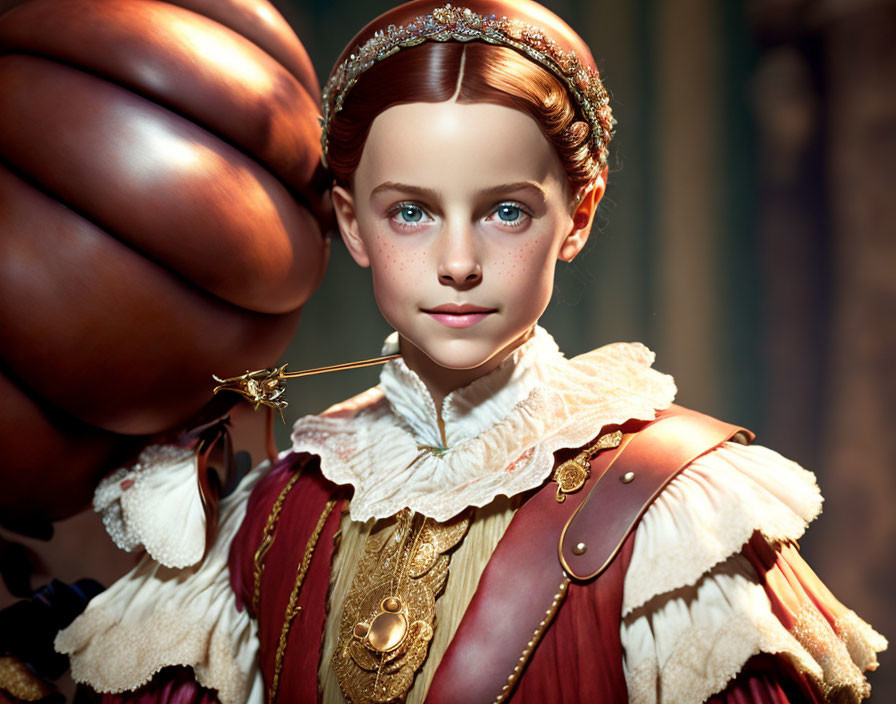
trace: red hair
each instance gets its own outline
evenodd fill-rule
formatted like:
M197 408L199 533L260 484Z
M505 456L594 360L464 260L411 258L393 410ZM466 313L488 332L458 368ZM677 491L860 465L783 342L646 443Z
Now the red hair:
M522 111L534 118L545 136L555 149L566 172L571 192L575 194L598 175L598 164L590 147L590 129L559 80L546 69L512 49L476 42L428 42L409 50L401 51L368 69L347 95L343 109L333 116L328 136L328 161L336 182L347 188L359 163L370 127L376 116L390 107L402 103L447 101L456 95L460 103L493 103Z

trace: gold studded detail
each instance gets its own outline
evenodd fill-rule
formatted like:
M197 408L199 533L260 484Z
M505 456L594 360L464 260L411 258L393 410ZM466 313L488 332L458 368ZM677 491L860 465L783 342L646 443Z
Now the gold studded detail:
M494 704L501 704L509 698L520 675L538 643L555 616L565 598L570 579L566 575L553 598L550 608L546 612L546 618L540 622L517 662L507 681L494 701Z
M620 476L620 481L624 484L629 484L634 480L635 476L634 472L629 471L624 474Z
M574 555L581 555L585 553L587 549L587 545L583 542L579 542L573 547L572 551Z

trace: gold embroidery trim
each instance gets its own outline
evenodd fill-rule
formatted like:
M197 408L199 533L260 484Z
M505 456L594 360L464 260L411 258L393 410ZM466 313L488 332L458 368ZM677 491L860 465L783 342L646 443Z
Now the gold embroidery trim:
M291 476L274 503L265 525L260 544L254 555L254 584L252 600L252 612L257 615L259 606L261 582L266 556L274 541L276 528L278 524L283 505L288 494L300 476L298 471Z
M622 439L622 432L618 430L600 436L595 442L572 459L562 463L555 468L552 479L558 483L556 498L558 503L564 502L567 494L579 491L591 475L590 460L601 450L617 448L620 444Z
M528 641L524 650L502 689L493 704L501 704L506 701L511 694L524 668L546 630L553 620L560 606L565 599L570 581L569 577L565 577L554 597L551 605L545 613L545 618L539 623L534 632L532 638Z
M313 532L307 541L303 557L298 569L296 579L285 611L283 623L276 653L273 676L268 695L268 702L274 704L276 700L288 636L292 623L301 608L297 603L300 591L310 565L311 560L322 530L337 501L331 498L326 504L320 516Z
M1 655L0 660L0 700L9 701L3 695L3 691L7 692L17 699L29 702L42 700L52 694L51 689L34 674L26 665L16 658L10 655Z
M354 704L380 704L404 699L428 654L429 644L434 634L435 601L443 591L448 577L449 551L462 540L469 528L469 511L441 524L405 509L393 518L378 523L367 540L342 611L339 641L331 663L346 700Z

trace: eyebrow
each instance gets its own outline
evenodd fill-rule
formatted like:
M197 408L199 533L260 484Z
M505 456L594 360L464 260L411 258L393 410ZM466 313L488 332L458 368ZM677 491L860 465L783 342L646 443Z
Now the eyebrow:
M521 181L512 183L495 185L477 191L478 195L488 196L506 192L525 190L532 192L543 204L547 199L547 195L543 187L533 181ZM373 189L371 196L387 191L398 191L416 195L435 200L439 194L436 190L413 185L390 181L385 181Z

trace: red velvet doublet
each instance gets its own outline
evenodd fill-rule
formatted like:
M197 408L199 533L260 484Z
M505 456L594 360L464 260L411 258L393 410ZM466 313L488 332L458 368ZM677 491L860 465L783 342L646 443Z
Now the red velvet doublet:
M619 630L623 579L631 552L632 535L620 555L598 581L567 586L557 555L557 539L574 508L574 502L557 503L554 488L548 485L529 498L512 521L481 578L477 590L431 684L427 703L495 701L519 665L511 702L589 701L626 702ZM345 494L321 476L316 458L292 455L285 457L252 494L245 521L231 549L231 581L241 607L250 607L255 583L255 555L275 502L295 472L303 473L284 499L274 542L266 556L261 579L258 614L261 666L266 683L273 679L276 652L283 630L284 616L308 542L329 500L339 501L323 525L298 597L299 610L289 628L277 699L282 702L317 702L319 658L326 617L330 570ZM561 601L551 622L540 626L558 593ZM538 630L544 631L530 658L524 652Z

